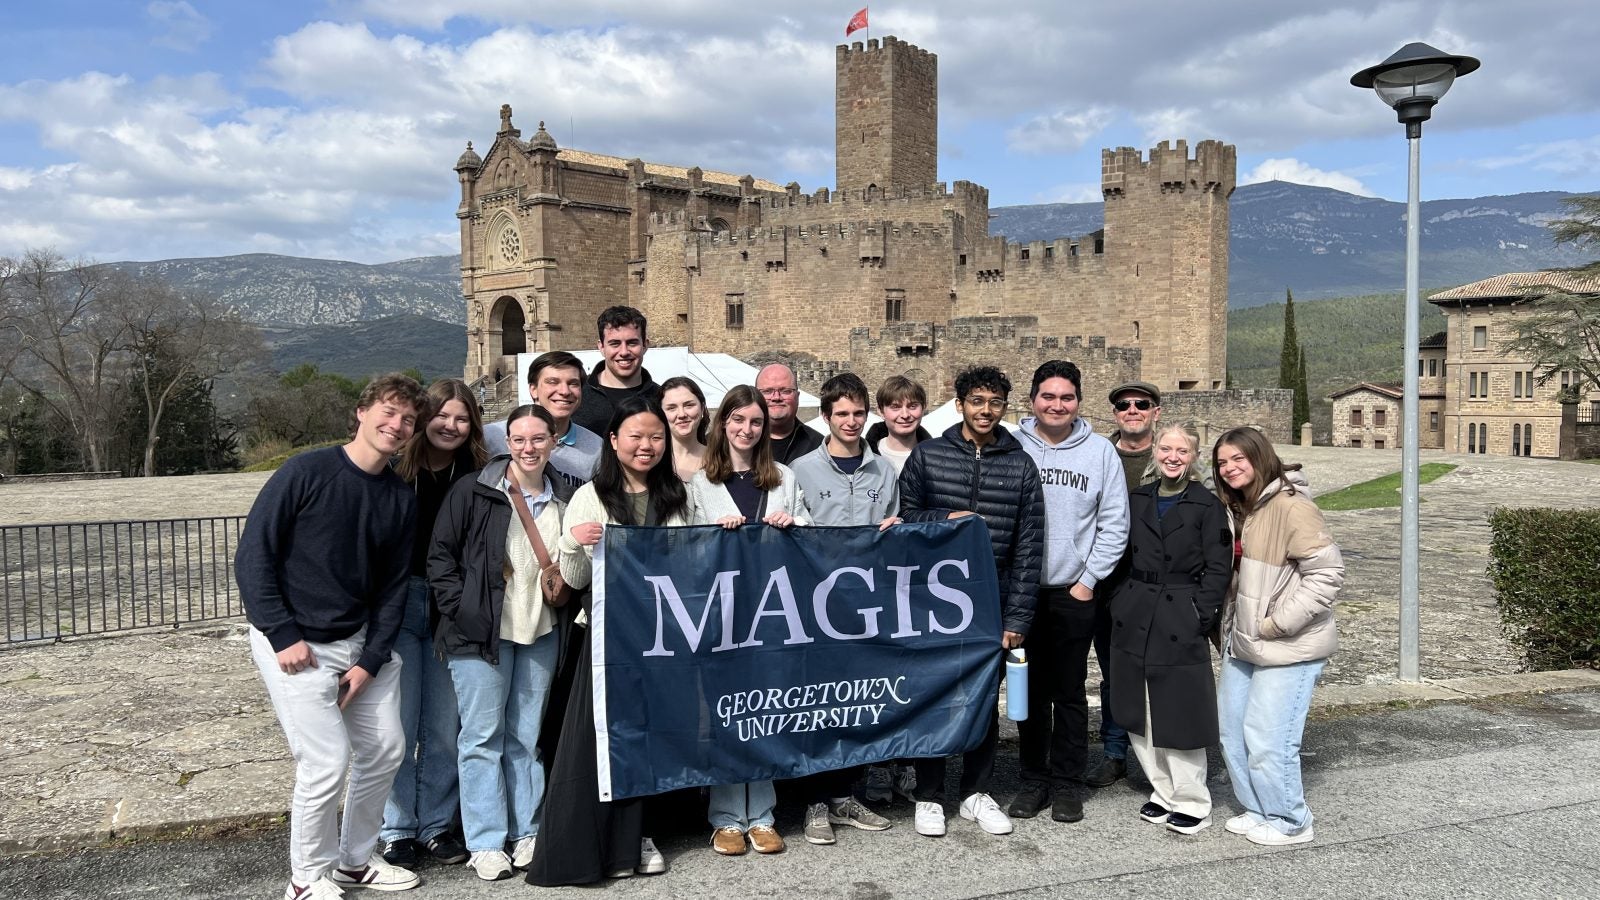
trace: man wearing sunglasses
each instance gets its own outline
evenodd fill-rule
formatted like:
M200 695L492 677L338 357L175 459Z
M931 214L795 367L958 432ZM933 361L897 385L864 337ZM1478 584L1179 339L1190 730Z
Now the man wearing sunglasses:
M1161 412L1159 390L1152 384L1140 380L1121 384L1114 388L1109 395L1118 429L1110 436L1122 462L1126 484L1130 492L1144 482L1152 460L1153 434ZM1154 481L1153 471L1148 478Z

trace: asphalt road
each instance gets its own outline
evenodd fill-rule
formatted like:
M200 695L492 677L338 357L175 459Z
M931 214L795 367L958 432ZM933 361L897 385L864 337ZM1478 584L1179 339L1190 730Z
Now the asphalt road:
M1226 784L1214 788L1220 824L1190 839L1141 822L1134 815L1144 795L1125 782L1099 792L1086 804L1086 821L1066 826L1044 818L1020 822L1014 835L997 839L956 818L943 840L915 835L907 804L892 807L893 830L877 834L849 831L832 847L809 847L799 835L798 808L785 806L779 827L790 840L790 852L774 857L719 858L707 848L708 831L686 810L682 832L661 837L674 869L664 876L613 882L599 888L562 890L560 896L660 897L905 898L1006 897L1408 897L1582 897L1600 894L1600 829L1593 828L1600 802L1600 693L1574 692L1496 702L1376 711L1312 722L1306 741L1304 770L1319 839L1308 846L1271 850L1257 847L1219 827L1232 799ZM273 898L281 895L286 876L286 828L235 837L155 843L0 861L0 898ZM483 884L463 868L426 868L418 898L475 898L559 893L531 888L518 880ZM1015 767L1002 767L997 793L1003 803L1016 784Z

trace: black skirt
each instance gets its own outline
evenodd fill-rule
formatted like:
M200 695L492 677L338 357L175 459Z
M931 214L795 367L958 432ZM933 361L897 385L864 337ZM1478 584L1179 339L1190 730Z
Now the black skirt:
M614 872L633 871L639 863L643 828L643 797L605 803L599 800L592 686L593 674L587 628L574 628L573 638L582 645L568 700L555 757L548 774L540 832L525 880L530 884L548 887L596 883Z

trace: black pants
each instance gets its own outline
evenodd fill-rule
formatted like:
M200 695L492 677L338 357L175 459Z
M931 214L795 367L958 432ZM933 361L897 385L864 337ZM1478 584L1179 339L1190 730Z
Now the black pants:
M1029 675L1029 718L1018 723L1023 781L1043 783L1059 790L1083 784L1087 758L1088 733L1086 685L1088 653L1095 642L1100 599L1084 603L1071 597L1066 588L1042 587L1032 627L1023 645L1027 652Z
M852 796L854 784L861 775L864 767L857 766L817 773L800 779L800 788L805 797L808 805Z
M974 793L988 793L999 741L997 696L987 700L989 718L988 730L982 744L962 756L963 767L960 784L960 797L964 799ZM914 763L917 781L913 796L919 801L941 802L945 800L946 757L916 759Z

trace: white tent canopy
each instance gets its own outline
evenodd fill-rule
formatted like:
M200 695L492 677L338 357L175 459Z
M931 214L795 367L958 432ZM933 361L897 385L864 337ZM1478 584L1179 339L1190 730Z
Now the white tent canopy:
M646 353L644 367L657 384L681 375L694 379L705 394L708 408L714 412L719 406L727 390L739 384L754 384L758 368L747 364L728 354L716 353L695 353L680 347L650 347ZM517 356L518 390L519 403L527 403L531 400L527 388L527 371L538 354L523 353ZM574 351L584 366L586 375L602 358L598 350ZM797 401L803 419L807 410L816 411L820 404L818 398L801 390Z

